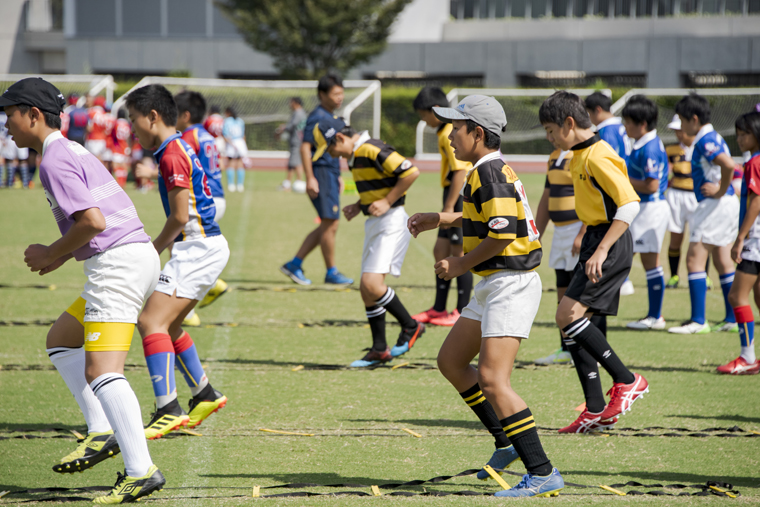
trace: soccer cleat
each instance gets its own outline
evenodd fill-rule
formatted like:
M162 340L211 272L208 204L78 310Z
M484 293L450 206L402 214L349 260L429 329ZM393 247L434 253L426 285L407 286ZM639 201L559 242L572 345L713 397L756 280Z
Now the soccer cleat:
M508 468L516 461L521 459L512 445L508 447L499 449L496 449L486 465L494 469L499 469L503 470ZM482 468L477 474L477 478L484 481L489 479L491 476ZM501 472L498 472L501 476Z
M534 364L541 365L564 364L573 364L572 357L570 353L559 348L551 354L545 357L534 360Z
M110 431L97 433L90 433L83 439L77 441L79 444L73 452L61 459L59 464L53 466L53 471L60 473L70 473L81 472L92 467L110 457L114 457L121 451L112 430L108 430Z
M227 188L228 192L234 192L236 191L236 187L235 184L228 184Z
M630 322L625 326L629 329L640 330L660 330L665 329L666 325L664 318L660 317L656 318L648 316L636 321Z
M738 333L738 324L735 322L728 322L724 320L711 327L711 332L727 332Z
M623 296L634 295L635 291L633 284L630 280L626 280L622 285L620 289L620 295Z
M200 302L198 306L200 308L202 308L209 305L215 301L224 294L228 292L229 288L228 284L221 279L217 279L215 286L211 289L209 291Z
M615 383L607 393L610 397L610 401L600 416L601 420L606 421L614 418L619 415L624 415L630 408L637 399L642 398L644 394L649 392L648 383L645 378L634 372L634 380L631 384Z
M350 367L355 368L363 368L390 361L392 358L390 350L386 348L384 351L379 351L371 350L361 359L351 363Z
M184 319L182 323L182 326L191 327L199 327L201 324L201 320L198 314L197 313L193 313L193 315Z
M439 312L430 307L430 309L415 315L411 317L418 322L425 324L426 323L430 323L431 320L435 318L445 317L448 313L444 310Z
M243 192L245 191L244 186L243 184L237 184L236 190L238 191L236 192Z
M618 421L617 417L607 420L601 420L601 413L597 414L592 414L586 409L584 409L580 416L572 423L570 425L558 430L559 433L566 433L577 434L598 431L602 431L614 428L614 426Z
M706 282L707 290L712 290L713 288L713 283L709 276L706 278Z
M754 375L760 373L760 361L756 361L753 363L749 363L742 357L740 356L724 365L717 367L717 372L721 374L738 375Z
M670 277L670 278L667 282L665 288L668 289L673 289L677 288L680 281L680 279L678 275L674 275Z
M150 422L145 428L145 435L148 440L160 438L177 429L188 424L190 419L188 415L183 411L175 399L168 406L158 410L154 413ZM173 405L179 408L179 413L170 413L176 410L166 408Z
M223 408L227 404L228 398L218 391L214 390L215 398L216 399L210 400L191 398L189 402L190 411L188 415L189 419L188 426L190 428L194 428L198 426L207 418L212 414Z
M293 266L292 261L287 263L280 267L280 271L287 276L294 282L300 285L307 286L312 284L311 280L307 279L304 274L303 270L299 267Z
M432 318L429 323L432 325L447 327L453 327L459 318L460 314L458 310L454 308L454 311L447 315L442 317Z
M353 284L354 280L347 277L340 272L336 272L331 274L329 273L326 274L324 282L326 284L345 286Z
M417 323L417 327L408 329L402 328L396 345L390 351L391 356L395 358L404 354L410 350L414 345L416 341L421 335L425 333L425 325L421 323Z
M684 321L680 326L668 328L668 333L681 334L705 334L710 333L711 329L708 323L700 324L696 322L692 321Z
M161 490L166 482L165 478L160 471L155 465L151 465L146 475L138 478L128 476L117 471L117 480L114 487L108 495L101 496L93 499L93 503L98 504L110 504L131 503L139 500Z
M553 468L552 472L549 476L543 477L530 474L524 475L522 481L512 488L508 490L497 491L494 496L499 497L551 497L559 495L559 491L564 488L564 481L561 475L557 469Z

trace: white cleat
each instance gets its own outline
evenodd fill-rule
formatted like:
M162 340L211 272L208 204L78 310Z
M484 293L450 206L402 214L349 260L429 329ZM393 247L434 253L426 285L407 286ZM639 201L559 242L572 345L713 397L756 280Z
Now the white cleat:
M634 295L635 291L633 284L630 280L626 280L622 285L620 289L620 295L623 296Z
M541 365L568 364L572 365L573 361L570 352L564 351L560 348L548 356L544 357L534 360L534 364Z
M634 322L630 322L625 326L629 329L640 330L661 330L665 329L666 325L665 319L661 317L656 319L656 318L649 316L646 317Z
M711 330L709 325L706 321L703 325L693 321L687 321L680 326L668 328L668 333L681 334L705 334L710 333Z
M236 186L233 184L229 184L227 188L228 192L235 192L236 190Z
M240 192L244 192L244 185L242 184L238 184L237 187L237 191Z

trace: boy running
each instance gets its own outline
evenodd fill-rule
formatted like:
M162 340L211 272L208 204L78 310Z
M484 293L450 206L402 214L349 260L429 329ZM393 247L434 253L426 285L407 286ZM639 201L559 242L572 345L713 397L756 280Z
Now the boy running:
M436 275L449 281L469 270L483 277L474 289L474 296L448 335L438 355L438 367L495 438L497 448L487 464L495 468L505 469L518 459L522 460L528 472L515 487L494 494L499 497L556 496L564 486L563 478L544 453L531 411L511 386L510 377L521 340L527 339L541 300L541 281L534 269L540 264L542 253L537 231L522 184L511 168L502 161L500 155L501 135L507 122L503 107L492 97L473 95L463 99L456 108L435 107L433 110L440 121L454 124L449 138L457 158L474 164L468 173L463 191L463 213L416 213L408 222L409 229L416 238L421 232L443 226L463 227L465 256L444 258L435 265ZM478 369L469 364L479 354ZM486 479L489 475L482 469L477 478Z
M193 339L180 327L184 317L203 298L219 277L229 258L227 242L214 219L215 207L205 173L195 153L176 130L177 107L170 92L162 85L149 85L131 92L126 100L130 120L142 146L156 150L154 154L159 170L159 190L167 219L162 231L153 243L159 253L171 245L171 257L162 270L156 287L138 320L138 329L142 337L144 351L156 398L156 411L145 430L148 439L159 438L183 425L194 427L225 405L228 399L211 386L202 366ZM177 400L174 377L175 359L192 393L187 415Z
M28 78L13 84L0 98L0 105L7 112L9 133L20 147L33 148L42 155L39 177L62 237L48 246L38 244L30 245L25 252L25 261L32 271L44 275L56 270L71 258L82 261L87 279L82 294L58 319L47 334L47 353L80 407L88 427L87 435L77 448L52 468L59 473L81 472L122 451L125 465L125 474L118 473L118 480L109 495L95 498L94 503L110 504L131 502L163 488L165 478L151 460L142 426L139 402L122 372L140 309L143 303L156 284L160 268L160 261L130 199L99 161L79 144L65 139L60 132L60 114L65 102L58 89L40 78Z

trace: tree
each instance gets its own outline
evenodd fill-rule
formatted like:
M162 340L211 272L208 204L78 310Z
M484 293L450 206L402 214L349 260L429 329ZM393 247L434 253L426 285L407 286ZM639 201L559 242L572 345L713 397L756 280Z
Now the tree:
M333 70L343 73L381 53L385 49L392 24L400 13L411 0L220 0L218 4L236 26L247 42L255 49L268 54L273 58L275 66L285 78L314 78Z

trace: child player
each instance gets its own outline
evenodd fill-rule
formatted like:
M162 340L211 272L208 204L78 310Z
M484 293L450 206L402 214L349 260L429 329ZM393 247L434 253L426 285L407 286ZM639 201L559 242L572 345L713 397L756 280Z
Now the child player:
M540 264L542 253L538 235L522 184L512 169L501 160L499 148L507 120L502 106L492 97L473 95L463 99L456 108L437 107L433 110L440 121L454 124L449 138L457 158L474 164L469 172L463 190L463 213L416 213L409 221L409 229L415 237L421 232L442 226L463 227L465 256L451 256L435 264L439 278L450 280L469 270L483 277L474 289L474 296L448 335L438 355L438 368L495 437L497 448L487 465L504 470L518 459L522 460L528 472L515 487L495 494L502 497L555 496L565 486L562 476L551 464L542 447L531 411L511 386L510 379L514 361L522 339L527 339L541 300L541 280L535 269ZM478 369L469 363L479 354ZM477 477L484 479L489 476L482 470Z
M205 173L195 153L176 131L177 107L170 92L161 85L148 85L129 93L126 102L133 128L143 147L156 150L154 156L159 168L159 189L167 220L161 232L153 243L159 253L171 245L171 256L161 273L155 290L148 300L138 320L138 329L143 339L143 347L156 398L157 409L145 432L148 439L159 438L182 425L194 427L226 404L227 398L212 388L202 366L193 339L180 327L184 317L213 286L226 265L229 255L227 242L214 219L215 207ZM174 362L182 372L193 396L189 403L189 414L185 413L178 402L174 379Z
M741 353L737 358L717 368L718 373L737 375L760 374L760 362L756 357L754 347L754 316L749 300L750 290L754 289L756 300L760 290L760 283L758 279L760 268L760 195L760 112L750 112L738 118L735 123L738 145L742 152L751 152L751 157L744 165L740 206L740 225L738 235L731 251L731 258L738 263L736 275L729 294L729 301L733 308L738 325L741 344Z
M581 99L572 93L559 91L545 100L539 110L539 118L546 131L548 139L564 150L572 149L574 153L570 163L578 216L588 227L581 246L579 262L556 314L556 321L565 334L586 400L586 407L576 421L559 431L563 433L581 433L610 428L617 422L617 416L625 413L648 389L648 382L637 373L632 373L622 362L609 344L603 332L588 318L589 314L617 315L620 295L620 287L628 275L632 264L633 248L629 226L639 212L639 198L628 179L625 162L610 146L591 130L592 126ZM598 371L599 363L613 378L610 400L606 407Z
M363 358L352 363L351 367L366 367L386 362L407 352L425 331L425 326L412 318L393 289L384 284L386 275L400 276L402 265L411 237L406 227L408 216L404 210L405 194L419 175L418 169L391 147L379 140L371 139L366 131L358 133L339 118L325 118L319 119L316 158L326 150L332 158L343 157L348 160L359 195L359 201L342 209L348 222L360 213L368 217L365 223L365 238L362 257L362 269L360 289L372 335L373 346ZM386 340L385 322L386 310L397 319L402 329L395 346L389 351Z
M83 262L87 279L82 294L58 319L47 334L47 353L80 407L88 426L88 433L77 448L52 468L59 473L81 472L122 451L126 469L109 495L95 498L94 502L107 504L131 502L163 488L165 478L151 460L142 426L139 402L122 372L141 306L156 284L160 268L160 261L130 199L99 161L78 143L64 139L59 130L64 99L57 88L40 78L28 78L15 83L0 98L0 106L5 108L9 133L20 147L31 148L42 154L39 177L62 237L48 246L38 244L30 245L25 252L25 261L32 271L45 275L57 269L72 258Z
M451 123L440 122L433 113L432 108L448 106L448 101L444 92L438 87L424 87L413 101L413 107L423 121L431 128L436 130L439 151L441 156L441 184L443 188L443 213L461 212L463 203L459 192L463 186L466 172L472 165L456 159L448 137L452 129ZM451 281L439 279L436 275L436 293L434 307L412 317L419 322L443 326L453 326L470 299L473 285L473 274L469 271L457 278L458 297L456 307L450 314L446 312L446 307ZM450 256L460 257L464 255L462 246L463 240L461 228L440 227L433 252L436 263Z
M626 325L630 329L644 330L653 329L660 330L665 328L665 321L661 314L663 305L665 284L664 273L660 261L660 254L671 211L665 199L665 191L668 181L668 160L664 146L656 132L658 109L654 102L642 95L634 95L628 101L622 112L623 120L627 135L633 142L632 150L627 163L630 182L640 199L640 210L630 226L633 243L633 252L640 254L642 264L645 269L648 289L649 307L646 317Z
M689 273L689 287L691 303L691 318L679 326L670 328L669 332L679 334L709 333L711 329L706 319L706 276L705 267L708 255L712 253L715 266L719 274L725 307L725 319L713 327L711 331L738 331L733 310L728 298L735 270L730 251L738 231L739 204L732 185L735 164L725 142L710 123L710 108L708 100L696 94L691 94L678 101L675 109L681 121L681 128L686 134L695 136L691 161L695 195L698 204L690 223L690 241L687 256L687 266Z

